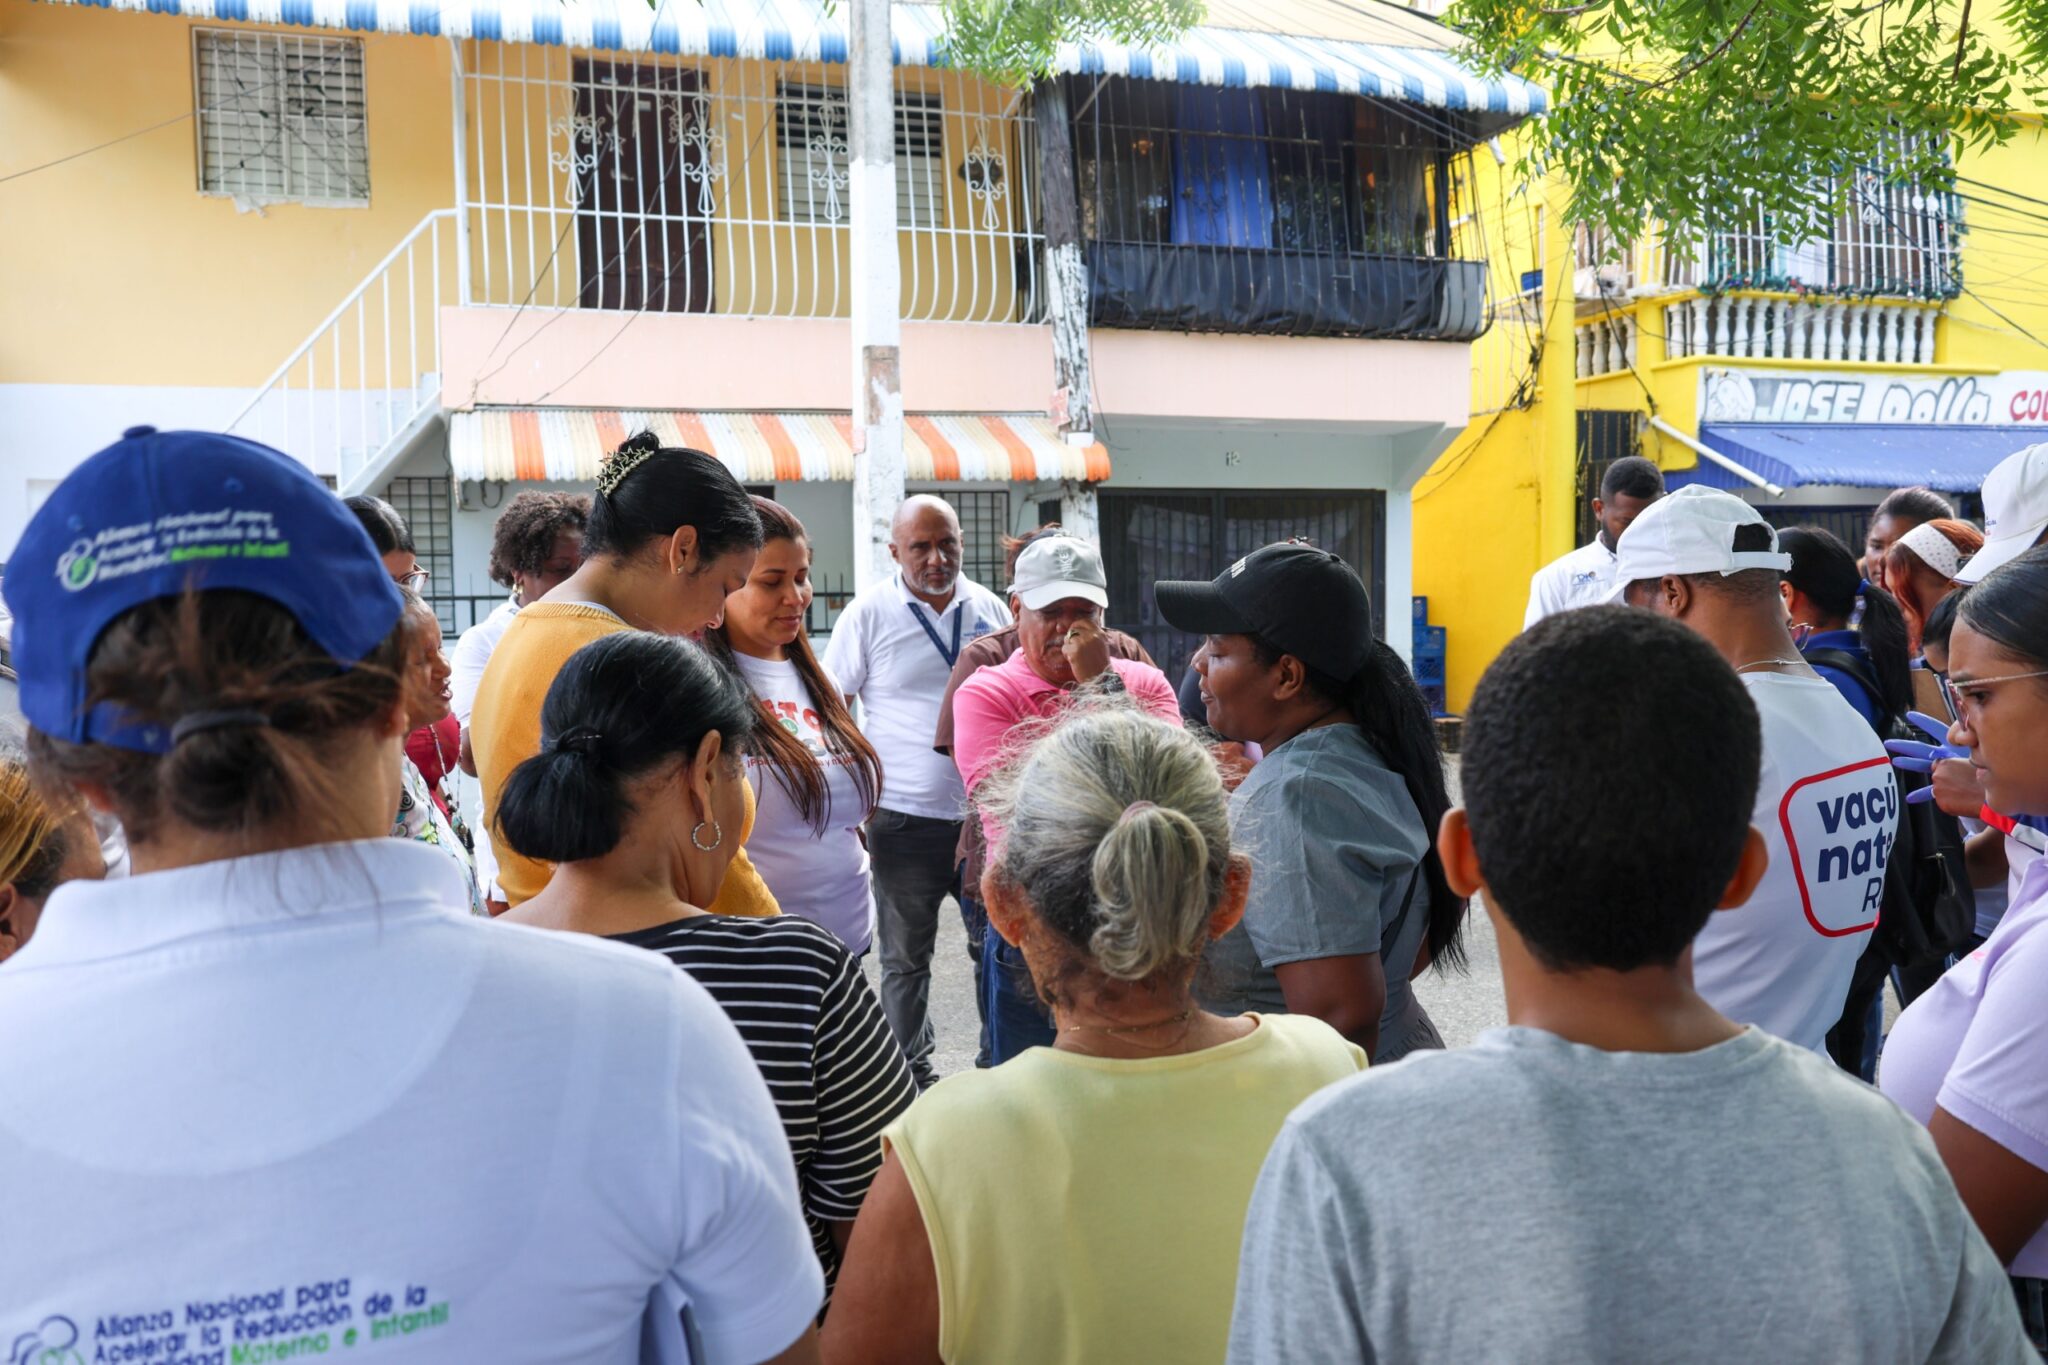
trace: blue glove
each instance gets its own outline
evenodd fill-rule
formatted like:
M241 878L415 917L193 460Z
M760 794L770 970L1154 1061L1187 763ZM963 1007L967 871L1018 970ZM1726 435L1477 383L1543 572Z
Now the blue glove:
M1916 741L1896 740L1886 741L1884 747L1892 756L1893 766L1901 771L1931 773L1937 763L1951 759L1967 759L1969 751L1946 743L1949 723L1922 712L1908 712L1908 720L1937 742L1930 744ZM1935 799L1931 783L1908 794L1905 801L1912 804L1923 804Z

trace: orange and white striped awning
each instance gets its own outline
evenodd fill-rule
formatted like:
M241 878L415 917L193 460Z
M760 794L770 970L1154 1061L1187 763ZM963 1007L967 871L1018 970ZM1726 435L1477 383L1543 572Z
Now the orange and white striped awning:
M604 456L636 431L652 430L667 444L703 449L721 459L742 482L850 481L854 471L849 414L842 412L637 411L551 408L484 408L449 414L450 460L458 480L591 482ZM906 477L913 481L1105 481L1111 474L1108 452L1099 442L1083 446L1069 443L1047 416L1029 414L912 414L905 419Z

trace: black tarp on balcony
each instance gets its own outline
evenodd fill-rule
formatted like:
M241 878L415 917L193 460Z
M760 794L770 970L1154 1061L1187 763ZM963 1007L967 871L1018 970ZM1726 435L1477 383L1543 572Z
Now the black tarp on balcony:
M1258 334L1470 340L1486 330L1485 263L1386 255L1310 255L1203 245L1097 242L1085 244L1090 276L1090 321L1099 326Z

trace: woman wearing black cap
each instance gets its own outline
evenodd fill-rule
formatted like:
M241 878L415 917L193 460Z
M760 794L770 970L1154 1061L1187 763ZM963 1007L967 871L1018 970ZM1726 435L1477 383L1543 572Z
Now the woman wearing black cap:
M1207 636L1195 660L1210 725L1232 740L1259 744L1266 755L1232 797L1232 827L1255 861L1252 891L1242 924L1210 946L1199 986L1206 1006L1221 1011L1315 1014L1366 1049L1378 1064L1442 1042L1408 983L1412 972L1431 962L1459 963L1465 902L1450 891L1434 846L1434 831L1449 805L1441 753L1425 702L1402 659L1373 635L1371 607L1362 581L1339 557L1301 542L1255 550L1212 582L1157 583L1160 614L1175 627Z

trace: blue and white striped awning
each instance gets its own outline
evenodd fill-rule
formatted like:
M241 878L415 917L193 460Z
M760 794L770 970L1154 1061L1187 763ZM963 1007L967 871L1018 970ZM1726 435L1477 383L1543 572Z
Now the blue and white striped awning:
M847 56L845 0L827 9L819 0L662 0L657 8L642 0L54 0L91 7L347 31L400 33L670 55L842 63ZM1465 69L1445 50L1204 26L1163 48L1071 43L1060 50L1059 68L1068 73L1144 77L1211 86L1334 91L1468 113L1482 138L1547 107L1544 91L1516 77L1486 78ZM944 66L944 17L936 5L899 3L892 6L896 63L908 66Z

